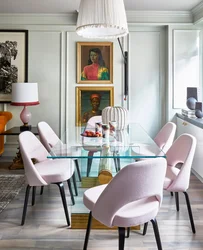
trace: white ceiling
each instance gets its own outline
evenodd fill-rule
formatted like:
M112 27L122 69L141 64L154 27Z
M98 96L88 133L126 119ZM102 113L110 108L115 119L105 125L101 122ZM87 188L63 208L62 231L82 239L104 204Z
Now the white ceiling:
M0 0L0 13L68 13L73 12L79 8L80 0ZM198 5L203 0L124 0L126 10L129 11L141 10L164 11L188 11Z

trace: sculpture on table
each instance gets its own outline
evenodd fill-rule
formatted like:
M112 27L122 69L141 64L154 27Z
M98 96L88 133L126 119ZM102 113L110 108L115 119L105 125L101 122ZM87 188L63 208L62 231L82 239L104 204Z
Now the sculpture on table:
M186 104L188 108L188 109L193 110L195 110L195 106L197 101L198 101L197 94L197 88L192 87L188 87L187 90L187 99Z
M197 118L202 118L203 117L202 106L202 102L196 102L195 109L195 114Z

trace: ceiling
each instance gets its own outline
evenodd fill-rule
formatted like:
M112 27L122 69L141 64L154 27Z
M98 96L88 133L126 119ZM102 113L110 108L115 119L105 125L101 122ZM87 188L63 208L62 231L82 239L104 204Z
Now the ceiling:
M75 12L79 7L80 0L0 0L0 13L51 13L49 14L66 13ZM150 10L153 11L189 11L191 10L200 3L203 2L202 0L124 0L126 10L129 11Z

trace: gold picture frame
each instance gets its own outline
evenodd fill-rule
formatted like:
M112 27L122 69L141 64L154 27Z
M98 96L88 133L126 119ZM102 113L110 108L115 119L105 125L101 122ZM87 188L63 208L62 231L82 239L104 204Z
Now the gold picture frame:
M77 83L88 84L109 84L113 83L113 43L111 42L77 42Z
M96 115L101 115L101 112L105 107L114 105L114 87L76 87L76 126L85 126L88 119ZM96 105L95 101L97 101ZM95 105L97 106L95 109ZM94 111L97 110L96 112Z

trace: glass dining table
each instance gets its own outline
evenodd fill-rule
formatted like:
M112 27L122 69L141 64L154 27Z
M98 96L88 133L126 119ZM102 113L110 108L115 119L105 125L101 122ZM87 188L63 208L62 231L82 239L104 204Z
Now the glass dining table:
M75 199L75 205L70 207L71 211L71 228L86 228L86 225L89 211L83 206L82 198L84 191L89 188L94 186L108 183L117 173L120 169L133 162L143 159L161 157L166 157L163 151L158 147L154 141L148 134L141 125L134 123L130 123L125 130L117 130L111 133L108 138L103 138L99 133L95 134L95 128L81 127L68 128L68 129L61 138L61 139L53 148L48 158L56 159L57 158L67 158L77 160L80 167L81 181L77 180L78 191L78 195ZM93 221L92 228L106 228L97 221Z

